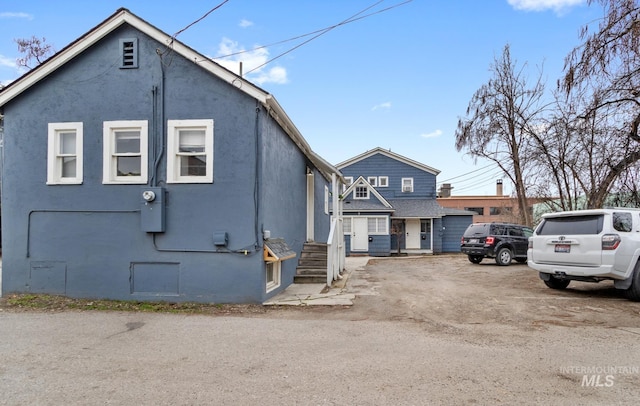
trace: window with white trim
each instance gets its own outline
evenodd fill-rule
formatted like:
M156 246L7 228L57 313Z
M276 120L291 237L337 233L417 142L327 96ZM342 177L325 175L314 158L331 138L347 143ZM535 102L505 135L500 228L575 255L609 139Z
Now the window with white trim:
M378 179L378 187L388 187L388 177L386 176L380 176Z
M350 217L343 217L343 232L346 236L346 234L351 234L352 228L352 218Z
M48 149L47 172L47 184L51 185L62 184L81 184L83 181L83 122L70 122L66 123L48 123Z
M200 120L168 120L168 140L167 183L213 183L213 131L214 123L212 119L202 119Z
M388 217L368 217L368 234L373 235L371 234L384 235L388 234Z
M267 293L279 287L281 283L281 261L275 261L271 262L265 262L266 272L266 291Z
M104 121L103 126L103 184L118 184L122 183L137 184L146 184L148 174L148 120L134 120L130 121Z
M402 178L402 192L413 192L413 178Z
M374 177L368 177L367 180L370 185L371 183L371 186L376 187L377 185L377 177L373 176Z
M369 191L368 187L364 186L356 186L354 190L354 199L369 199Z

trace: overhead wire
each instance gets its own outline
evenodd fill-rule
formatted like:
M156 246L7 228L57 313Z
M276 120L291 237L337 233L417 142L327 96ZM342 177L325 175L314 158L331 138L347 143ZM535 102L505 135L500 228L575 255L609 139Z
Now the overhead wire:
M385 0L380 0L375 3L339 23L320 30L317 30L311 33L298 36L293 39L285 40L277 43L281 43L296 39L305 37L309 35L318 34L309 39L268 60L262 64L246 72L248 74L261 68L270 63L295 50L332 30L343 25L366 18L379 13L387 11L413 1L414 0L408 0L363 16L357 17L361 14L383 2ZM248 51L244 51L236 53L233 55L244 52L249 52L266 47L267 46L261 46ZM230 56L231 55L215 57L214 59L218 59Z

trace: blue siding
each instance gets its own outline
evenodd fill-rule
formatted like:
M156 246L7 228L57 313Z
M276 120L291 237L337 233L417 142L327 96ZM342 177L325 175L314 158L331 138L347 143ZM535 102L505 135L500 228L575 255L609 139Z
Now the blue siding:
M262 256L262 230L270 229L272 237L283 237L297 253L301 251L306 221L306 158L264 109L259 109L254 99L177 54L165 55L164 69L156 52L167 48L125 24L51 75L4 106L5 120L5 150L3 211L3 293L38 291L64 294L68 296L118 299L252 303L258 303L278 292L265 293L265 268ZM140 219L142 185L102 185L102 122L109 120L149 120L149 172L166 191L166 232L155 234L142 231ZM214 184L166 184L166 152L159 147L164 144L166 121L174 119L214 119ZM48 122L82 122L84 126L84 181L82 185L46 186L47 126ZM139 69L120 69L114 62L119 56L120 38L138 38ZM283 261L282 289L292 280L297 259ZM213 232L228 232L228 247L220 249L213 245ZM328 226L322 227L323 216L317 213L319 237L327 233ZM153 163L156 156L161 157L156 173Z
M429 198L436 199L437 195L436 184L436 176L421 169L381 154L376 154L346 167L340 170L344 176L352 176L354 180L361 175L366 179L373 176L387 176L389 181L389 187L376 187L376 189L381 195L387 199L400 198ZM402 178L413 178L414 186L414 192L410 193L406 193L402 192Z
M382 257L390 255L390 235L370 235L369 238L370 240L368 246L368 254L371 256Z
M472 222L473 216L460 215L462 216L447 216L443 218L442 224L444 228L442 242L442 252L460 252L460 242L465 230Z

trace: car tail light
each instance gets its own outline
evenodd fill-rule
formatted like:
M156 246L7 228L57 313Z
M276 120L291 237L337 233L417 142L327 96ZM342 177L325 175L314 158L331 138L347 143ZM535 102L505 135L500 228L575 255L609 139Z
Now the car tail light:
M485 244L490 245L491 245L495 242L495 238L491 236L490 236L486 238L485 243Z
M528 248L531 249L533 248L533 243L531 239L529 239L528 242Z
M602 236L602 250L615 250L619 245L621 241L621 240L620 236L616 234L606 234Z
M464 237L461 237L461 244L464 244Z

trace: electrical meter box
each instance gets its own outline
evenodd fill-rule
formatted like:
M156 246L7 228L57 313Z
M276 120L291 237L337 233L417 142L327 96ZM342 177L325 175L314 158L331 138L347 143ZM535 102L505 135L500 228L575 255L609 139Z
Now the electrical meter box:
M142 231L149 232L165 232L165 190L161 187L144 187L141 191L141 225Z

